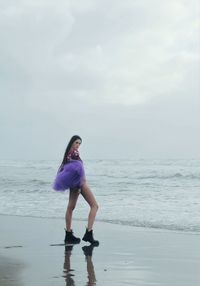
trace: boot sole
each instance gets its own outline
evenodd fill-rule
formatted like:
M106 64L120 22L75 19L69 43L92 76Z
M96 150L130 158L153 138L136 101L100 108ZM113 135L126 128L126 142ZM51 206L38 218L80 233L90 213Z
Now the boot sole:
M99 246L99 242L97 241L92 242L88 240L84 239L82 239L83 241L88 242L92 245L95 246Z

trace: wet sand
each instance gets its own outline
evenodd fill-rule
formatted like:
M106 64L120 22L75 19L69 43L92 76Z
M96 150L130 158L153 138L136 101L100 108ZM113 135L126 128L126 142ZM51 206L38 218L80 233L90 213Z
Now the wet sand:
M146 229L96 222L95 227L95 238L100 239L100 246L92 248L86 243L82 242L78 245L71 247L62 245L64 236L64 221L60 219L44 219L27 217L7 216L0 215L0 286L31 286L35 285L48 286L75 286L92 286L96 285L101 286L145 285L184 286L193 286L200 285L200 276L199 272L200 266L200 236L193 234L168 231ZM86 222L74 221L73 229L77 236L82 237L85 230Z

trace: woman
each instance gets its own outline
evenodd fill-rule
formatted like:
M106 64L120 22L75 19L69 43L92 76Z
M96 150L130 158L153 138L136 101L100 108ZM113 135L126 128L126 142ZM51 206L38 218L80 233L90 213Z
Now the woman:
M78 150L82 142L81 136L74 135L69 142L64 155L63 160L59 169L53 185L53 189L57 191L64 191L68 189L70 191L68 204L65 217L66 225L65 243L80 243L80 238L75 237L71 228L72 220L72 214L75 207L80 193L90 206L90 210L88 218L88 223L86 231L82 239L87 242L87 241L94 245L98 245L100 243L96 240L94 240L93 233L93 226L96 214L98 209L98 205L93 194L90 189L86 181L83 163L79 155L79 151Z

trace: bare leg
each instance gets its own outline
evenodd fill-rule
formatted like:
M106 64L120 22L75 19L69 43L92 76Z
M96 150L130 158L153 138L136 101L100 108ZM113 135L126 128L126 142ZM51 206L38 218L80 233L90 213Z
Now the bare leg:
M72 219L72 215L73 211L75 208L80 192L79 190L70 189L69 200L65 216L66 228L67 231L70 231L71 229Z
M90 210L88 218L88 227L87 225L88 231L92 230L94 222L98 208L98 205L93 194L90 189L86 182L85 182L82 187L81 189L81 193L84 198L90 206Z

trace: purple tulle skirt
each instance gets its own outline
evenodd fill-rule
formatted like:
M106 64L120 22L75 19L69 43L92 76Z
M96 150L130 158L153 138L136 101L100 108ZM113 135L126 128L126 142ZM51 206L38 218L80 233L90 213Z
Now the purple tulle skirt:
M83 162L79 160L71 160L71 161L64 165L62 170L57 173L55 180L53 184L53 189L56 191L64 191L68 189L80 189L85 180L85 173L84 169Z

